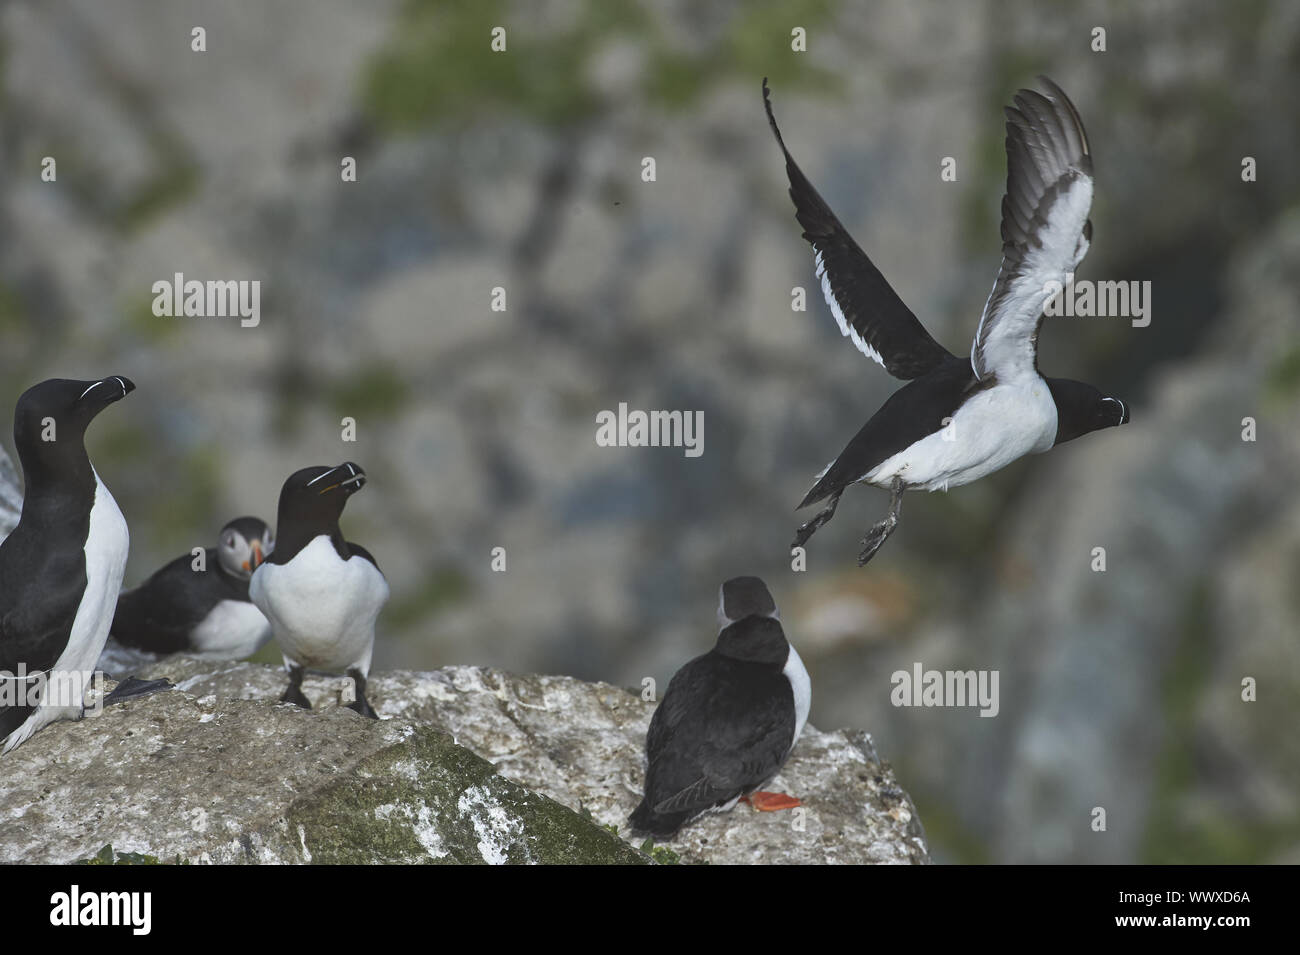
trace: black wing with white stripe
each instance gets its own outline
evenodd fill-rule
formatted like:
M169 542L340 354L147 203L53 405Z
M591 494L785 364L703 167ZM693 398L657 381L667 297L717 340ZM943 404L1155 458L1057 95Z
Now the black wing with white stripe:
M906 380L920 377L952 354L934 340L873 264L803 174L786 147L774 118L766 78L763 83L764 102L769 122L785 157L791 195L804 238L812 245L823 294L842 331L864 353L884 366L892 376Z
M981 380L992 375L1005 379L1037 373L1037 339L1052 284L1063 285L1067 274L1074 271L1088 250L1091 233L1089 214L1093 192L1092 159L1081 118L1064 92L1051 79L1039 76L1049 95L1022 89L1014 97L1015 106L1006 108L1007 187L1002 206L1003 260L972 345L971 361L975 373Z

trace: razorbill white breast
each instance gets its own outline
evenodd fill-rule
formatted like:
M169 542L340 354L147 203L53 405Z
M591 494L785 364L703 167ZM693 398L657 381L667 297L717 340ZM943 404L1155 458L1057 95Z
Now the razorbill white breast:
M135 389L130 379L115 376L95 381L51 379L29 388L18 400L14 416L14 441L24 475L25 490L19 523L0 545L0 740L6 753L43 727L59 719L80 719L84 712L83 695L106 641L127 557L129 541L126 520L88 458L84 441L86 427L102 410Z
M253 573L249 591L252 601L268 617L291 680L281 700L308 708L312 705L300 689L305 669L347 673L355 682L355 700L347 705L362 715L377 718L364 694L372 655L376 618L389 596L389 585L368 550L343 538L338 522L347 500L366 483L364 470L348 461L335 467L319 466L298 470L285 481L280 494L275 549Z
M157 654L184 653L226 659L241 659L254 653L272 637L270 623L249 598L249 582L252 574L274 548L274 532L258 517L245 516L230 521L221 529L216 548L206 548L200 564L192 553L180 556L160 568L141 585L119 596L111 630L112 639L123 647Z
M1066 379L1043 378L1037 366L1037 340L1052 282L1062 285L1083 259L1091 240L1092 160L1084 127L1074 106L1055 83L1041 76L1048 93L1020 89L1006 113L1007 188L1002 204L1003 260L972 343L969 359L956 357L931 337L827 206L791 157L775 121L765 79L762 87L768 119L784 154L797 219L813 249L824 296L844 336L895 377L909 382L893 394L820 475L798 508L825 500L827 506L798 529L792 547L803 546L816 530L830 519L846 486L859 482L891 490L889 515L867 531L858 564L868 562L896 527L905 489L942 490L972 482L1027 454L1040 452L1090 432L1129 422L1128 406L1091 385Z
M774 600L761 578L737 577L722 584L718 613L720 629L714 648L683 666L674 676L652 718L646 738L646 773L644 797L629 819L632 829L667 837L702 813L730 810L740 799L748 799L755 808L766 811L799 806L798 800L783 794L759 792L783 767L807 720L811 697L810 678L798 654L785 637Z

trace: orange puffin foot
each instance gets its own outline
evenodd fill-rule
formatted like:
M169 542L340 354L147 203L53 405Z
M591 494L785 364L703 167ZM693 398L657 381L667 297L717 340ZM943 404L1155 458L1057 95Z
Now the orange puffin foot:
M760 791L742 798L741 801L748 803L757 811L764 812L769 812L795 808L802 805L801 801L797 798L786 794Z

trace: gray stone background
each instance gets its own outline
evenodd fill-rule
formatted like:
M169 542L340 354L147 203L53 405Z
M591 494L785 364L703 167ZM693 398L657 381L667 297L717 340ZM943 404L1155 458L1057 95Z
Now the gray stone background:
M765 576L814 678L813 723L869 729L912 795L939 861L1300 862L1298 630L1300 306L1300 128L1295 121L1300 10L1294 3L843 3L364 2L285 0L272 4L84 0L7 3L0 17L0 410L41 378L131 375L140 390L94 425L90 453L132 526L129 585L246 511L272 518L282 478L303 465L357 459L372 482L349 506L344 529L376 554L394 586L376 650L377 669L470 663L634 684L659 679L710 644L717 583L739 572ZM884 492L854 489L811 545L808 572L791 573L787 548L805 487L897 384L842 340L819 296L761 106L760 78L769 75L785 136L804 169L917 314L952 351L965 349L998 264L997 210L1005 175L1001 105L1042 71L1059 81L1081 109L1097 159L1093 246L1080 278L1152 280L1153 323L1139 330L1120 319L1049 319L1040 362L1048 373L1092 381L1130 403L1133 424L1089 437L948 494L910 496L900 530L865 571L853 566L859 536L888 506ZM894 709L888 676L918 660L928 667L999 669L1002 711ZM150 285L179 271L190 277L262 280L262 323L153 317ZM705 411L705 453L596 447L595 414L618 406ZM342 155L357 157L360 182L339 182ZM489 53L489 30L507 27L508 52ZM809 311L790 311L792 286L810 289ZM357 443L340 442L341 416L358 419ZM790 52L791 27L808 30L808 53ZM39 181L45 155L58 158L58 183ZM943 156L957 158L958 182L939 182ZM1257 158L1258 182L1240 181L1242 156ZM489 551L506 547L508 572L491 573ZM641 182L641 157L656 157L658 182ZM207 53L189 50L193 26L207 28ZM1092 27L1107 28L1107 52L1089 50ZM1258 680L1258 703L1239 701L1246 676ZM1090 831L1092 807L1107 809L1107 832ZM1258 420L1258 442L1240 440L1244 416ZM488 308L496 285L507 288L507 312ZM1095 546L1107 548L1107 572L1089 570Z

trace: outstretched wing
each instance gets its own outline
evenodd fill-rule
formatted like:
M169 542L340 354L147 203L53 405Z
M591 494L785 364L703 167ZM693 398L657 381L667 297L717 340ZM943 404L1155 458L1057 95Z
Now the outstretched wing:
M1092 161L1082 120L1064 92L1049 79L1039 76L1049 95L1021 89L1006 110L1007 189L1002 204L1003 260L972 345L971 360L976 377L1006 379L1037 372L1037 338L1052 283L1063 285L1087 252L1091 235L1089 214L1093 193Z
M803 236L814 249L817 273L826 300L842 331L861 351L884 366L892 376L906 380L921 376L952 355L933 339L892 288L805 177L787 149L773 115L766 78L763 82L764 103L770 125L784 154L797 221L804 228Z

